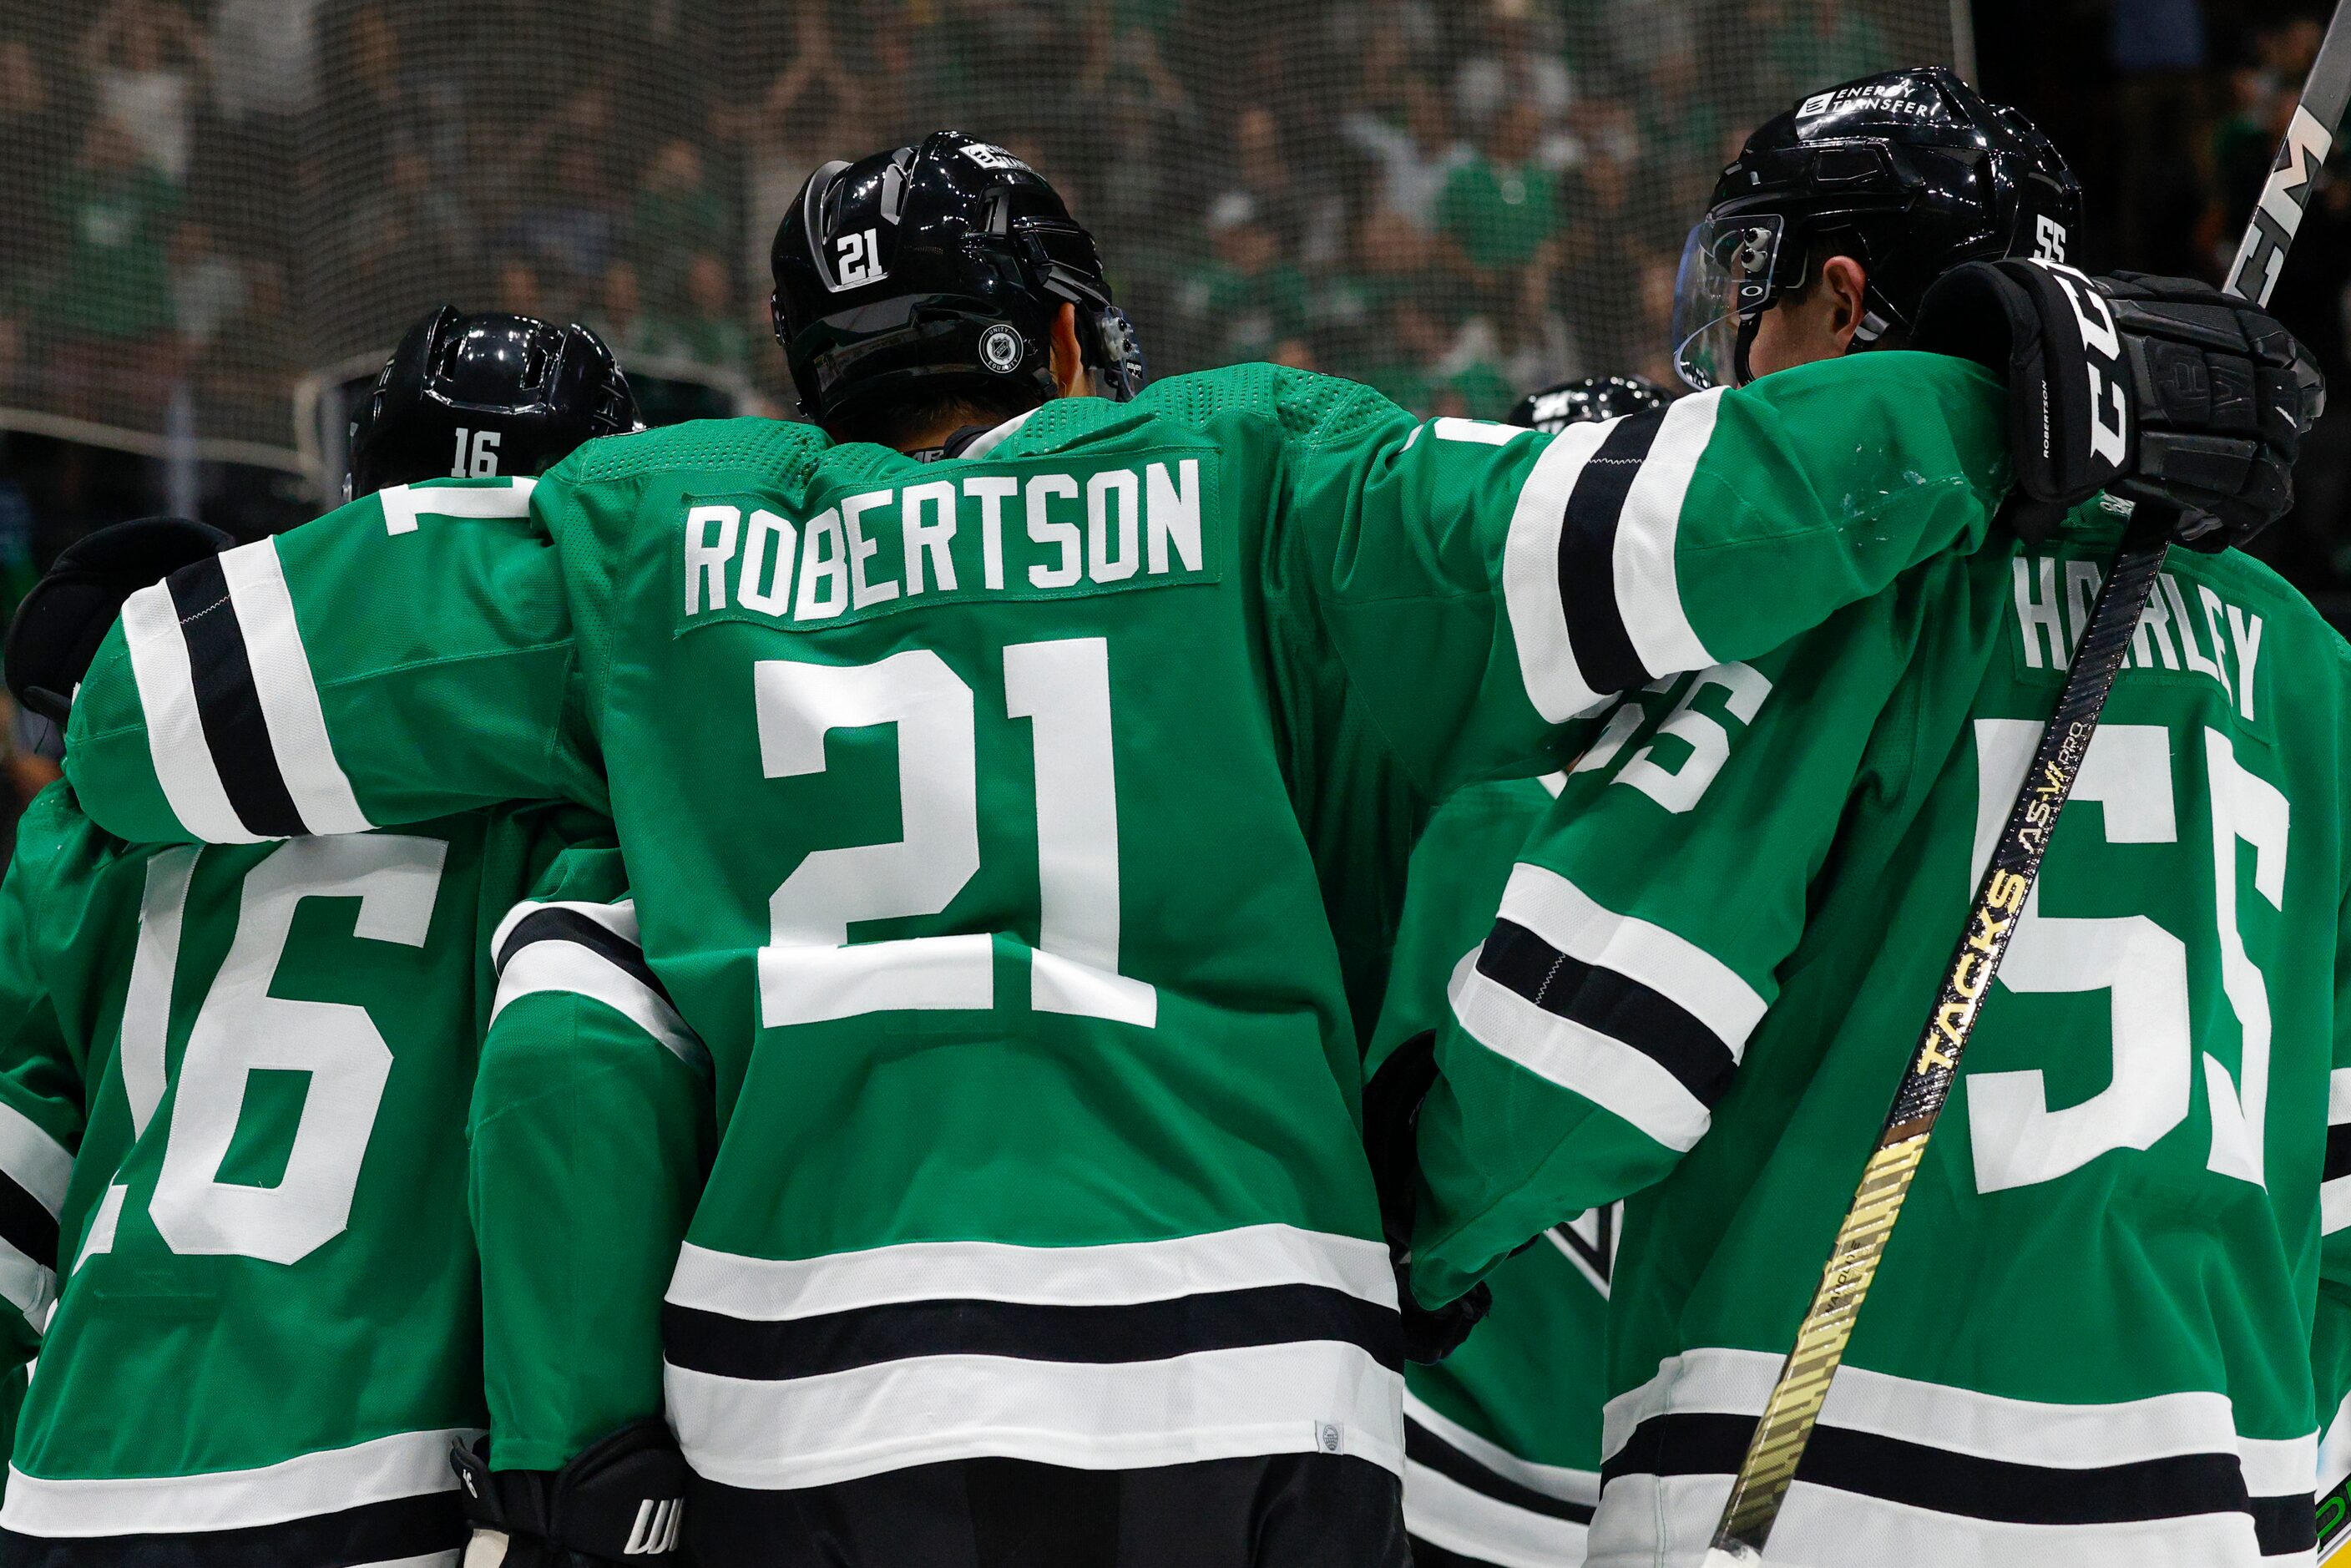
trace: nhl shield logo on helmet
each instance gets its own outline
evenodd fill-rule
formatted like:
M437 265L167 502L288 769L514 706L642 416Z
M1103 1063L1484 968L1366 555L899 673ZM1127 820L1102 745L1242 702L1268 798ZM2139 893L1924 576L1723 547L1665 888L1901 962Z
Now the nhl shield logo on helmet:
M1008 326L998 325L990 328L982 335L979 344L980 361L988 369L1000 374L1008 374L1018 369L1023 353L1019 334Z

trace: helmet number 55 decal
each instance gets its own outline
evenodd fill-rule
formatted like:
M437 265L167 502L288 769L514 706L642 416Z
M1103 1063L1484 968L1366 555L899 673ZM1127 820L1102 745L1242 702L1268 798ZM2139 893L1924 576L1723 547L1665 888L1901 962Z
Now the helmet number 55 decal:
M879 256L878 231L869 228L843 235L835 242L837 270L840 286L844 287L879 281L887 275Z

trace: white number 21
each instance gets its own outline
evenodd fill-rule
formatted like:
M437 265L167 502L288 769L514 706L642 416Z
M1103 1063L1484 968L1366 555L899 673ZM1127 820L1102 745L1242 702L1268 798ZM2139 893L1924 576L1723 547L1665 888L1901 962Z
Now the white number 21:
M994 940L986 932L848 944L848 926L856 922L939 915L979 870L975 694L935 652L912 649L862 667L760 660L753 668L756 718L764 775L776 779L822 772L827 732L890 723L897 727L901 839L810 852L769 897L770 941L758 955L762 1024L771 1028L896 1009L987 1009L994 1006ZM1106 639L1084 638L1010 645L1003 650L1008 716L1030 720L1035 760L1040 939L1030 961L1030 1005L1037 1010L1155 1025L1156 988L1119 974L1120 884Z

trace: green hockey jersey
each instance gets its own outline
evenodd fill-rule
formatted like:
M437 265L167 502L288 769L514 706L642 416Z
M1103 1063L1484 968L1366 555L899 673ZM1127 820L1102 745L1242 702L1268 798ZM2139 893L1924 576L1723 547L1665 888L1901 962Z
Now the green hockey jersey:
M584 815L565 808L475 814L370 835L236 847L124 846L90 825L60 783L27 809L0 900L0 1281L10 1344L40 1359L17 1426L0 1523L0 1555L64 1568L139 1563L330 1568L353 1563L454 1564L465 1538L447 1450L485 1426L478 1295L465 1207L465 1118L487 1013L491 931Z
M2295 591L2248 557L2175 551L2117 682L1896 1232L1772 1541L1772 1556L1824 1568L1901 1563L2220 1565L2311 1560L2315 1427L2342 1393L2339 1369L2313 1375L2313 1341L2338 1345L2351 1189L2351 1030L2346 1030L2351 651ZM1782 651L1701 673L1619 707L1513 871L1492 935L1456 974L1439 1083L1420 1124L1428 1203L1416 1243L1416 1291L1442 1300L1556 1214L1629 1198L1611 1303L1603 1492L1589 1561L1610 1568L1698 1562L1923 1021L2120 531L2115 515L2091 510L2048 551L1938 560Z
M1134 402L1056 401L935 465L772 421L708 422L591 444L539 481L398 486L135 595L78 693L67 768L97 820L131 835L226 840L352 831L505 800L566 798L614 812L650 967L712 1057L717 1152L666 1293L667 1410L698 1473L735 1488L808 1487L930 1461L993 1454L1094 1468L1321 1450L1401 1469L1399 1325L1357 1126L1360 1040L1325 890L1378 881L1348 859L1403 858L1418 821L1380 831L1392 776L1429 795L1480 776L1539 772L1556 729L1602 693L1771 648L1951 543L1980 540L2007 481L2003 392L1979 367L1920 355L1875 355L1557 436L1455 419L1423 423L1353 383L1259 365L1161 382Z
M1608 1285L1622 1215L1613 1204L1544 1230L1537 1244L1499 1266L1490 1278L1493 1307L1463 1345L1439 1364L1406 1364L1404 1514L1414 1541L1497 1568L1572 1568L1584 1557L1585 1531L1598 1498L1604 1327ZM1373 1071L1397 1044L1443 1023L1452 972L1487 935L1517 853L1565 780L1554 775L1469 787L1448 799L1430 821L1412 856L1403 915L1367 1068Z

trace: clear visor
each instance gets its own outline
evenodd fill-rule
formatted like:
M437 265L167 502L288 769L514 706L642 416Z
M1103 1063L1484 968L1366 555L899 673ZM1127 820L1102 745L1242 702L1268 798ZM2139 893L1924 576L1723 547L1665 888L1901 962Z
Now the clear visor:
M1697 390L1739 384L1738 342L1742 320L1751 320L1771 303L1784 220L1778 214L1752 214L1704 219L1690 233L1681 259L1671 329L1677 371L1685 382Z

